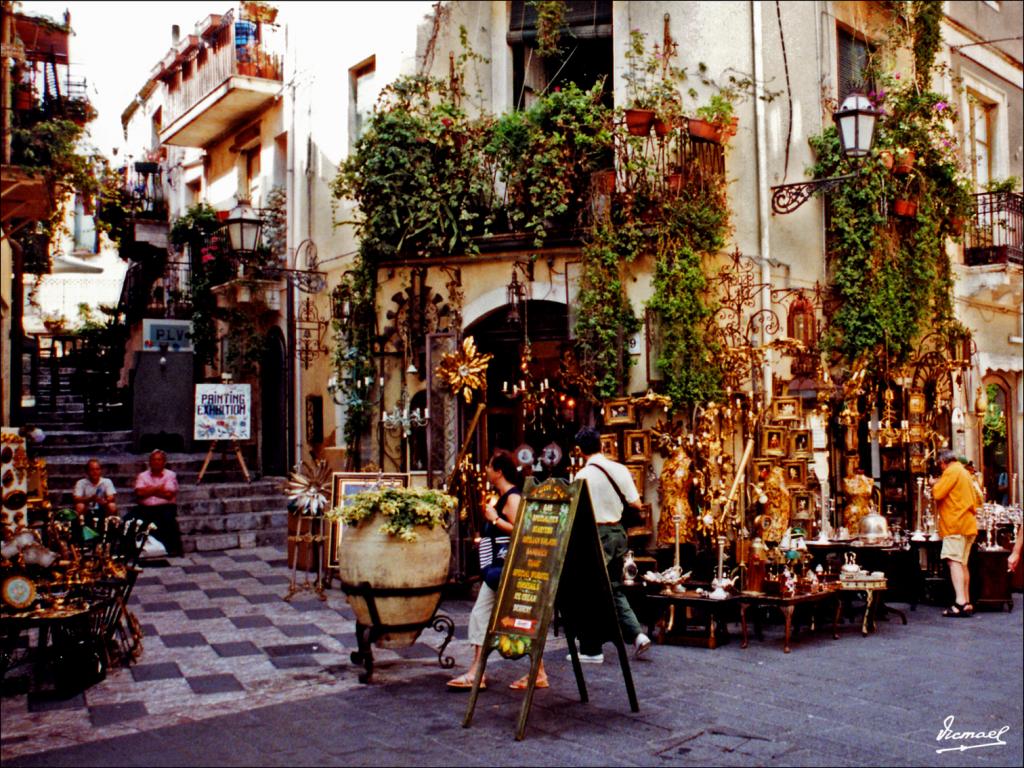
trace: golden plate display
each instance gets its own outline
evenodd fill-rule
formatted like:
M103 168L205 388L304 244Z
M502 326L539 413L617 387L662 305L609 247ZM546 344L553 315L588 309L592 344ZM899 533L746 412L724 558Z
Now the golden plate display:
M2 585L2 598L5 603L14 608L21 609L28 607L36 598L36 587L34 582L29 578L23 575L16 575L7 578Z

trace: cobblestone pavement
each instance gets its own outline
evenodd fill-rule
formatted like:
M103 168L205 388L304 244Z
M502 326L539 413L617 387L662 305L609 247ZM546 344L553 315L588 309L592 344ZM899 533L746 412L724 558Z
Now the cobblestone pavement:
M428 629L414 647L399 651L375 650L377 664L372 685L360 685L348 655L355 646L354 619L336 586L325 604L304 591L285 603L290 574L282 549L269 548L193 555L144 570L130 604L145 629L144 654L135 666L110 671L105 680L67 701L29 692L27 669L11 670L3 685L0 755L4 766L55 765L590 765L1021 765L1024 761L1024 653L1020 594L1011 613L981 612L967 620L944 619L937 607L919 606L904 627L894 615L866 639L851 624L841 626L838 641L827 631L801 632L790 654L782 654L782 627L766 625L763 639L742 650L736 638L715 650L662 644L631 664L641 710L631 714L618 666L610 663L584 666L590 702L581 704L562 636L548 638L545 660L552 687L536 692L524 742L513 740L522 695L506 685L526 671L526 662L489 661L489 689L481 694L471 728L461 728L469 696L447 691L443 683L453 673L437 663L439 636ZM465 633L471 600L447 599L441 609L456 621L456 638L448 650L462 669L472 657ZM1008 726L998 739L965 737L962 731L998 731ZM936 739L950 716L952 736Z

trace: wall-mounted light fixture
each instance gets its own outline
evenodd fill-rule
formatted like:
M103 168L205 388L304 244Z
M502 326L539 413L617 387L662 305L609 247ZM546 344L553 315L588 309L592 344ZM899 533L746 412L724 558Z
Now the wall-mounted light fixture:
M854 92L846 97L837 111L833 114L843 155L848 161L858 161L869 154L873 146L876 123L881 113L875 109L866 96ZM772 212L780 215L794 212L816 192L830 190L854 178L857 173L851 173L825 179L776 186L772 187Z

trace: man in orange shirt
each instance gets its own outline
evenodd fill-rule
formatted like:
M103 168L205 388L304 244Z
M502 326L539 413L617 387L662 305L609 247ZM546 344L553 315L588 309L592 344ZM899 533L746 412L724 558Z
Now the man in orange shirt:
M969 593L968 557L977 533L975 509L981 503L968 472L950 449L939 450L937 461L942 472L940 477L931 479L932 496L937 506L939 534L942 538L941 558L947 560L956 601L942 613L948 617L967 617L973 614Z

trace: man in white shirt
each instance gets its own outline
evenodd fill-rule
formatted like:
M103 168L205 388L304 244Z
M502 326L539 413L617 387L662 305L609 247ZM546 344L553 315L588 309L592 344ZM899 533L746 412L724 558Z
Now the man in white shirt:
M601 453L600 434L594 427L583 427L574 438L587 463L576 475L576 479L586 480L612 590L613 600L624 639L633 643L637 657L643 654L650 648L651 641L645 634L621 587L623 560L628 549L627 535L621 521L625 503L640 510L642 504L640 497L629 471L625 466L606 457ZM584 663L603 663L602 639L585 637L580 635L580 661Z
M112 482L109 478L102 477L102 465L97 459L90 459L86 467L86 477L78 480L73 490L74 510L81 519L90 507L95 505L104 516L117 516L116 491Z

